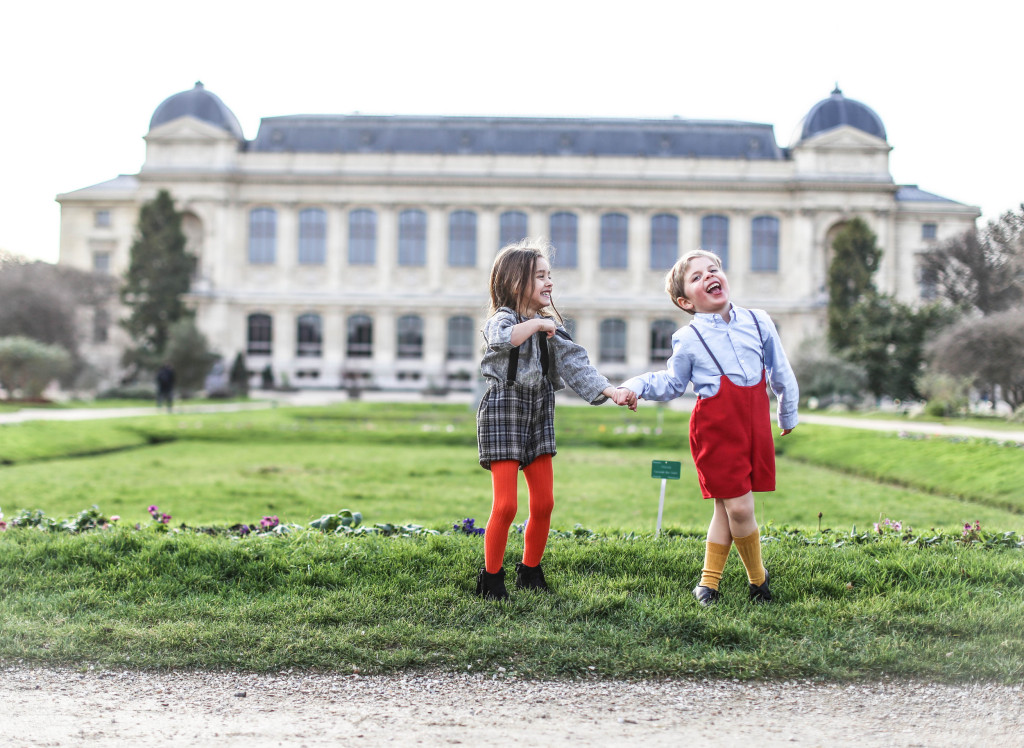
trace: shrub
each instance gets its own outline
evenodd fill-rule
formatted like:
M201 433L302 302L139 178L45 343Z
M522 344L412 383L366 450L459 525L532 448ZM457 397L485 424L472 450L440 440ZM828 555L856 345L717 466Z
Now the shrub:
M21 336L0 338L0 384L11 398L18 392L25 399L39 398L49 383L65 375L70 368L72 359L70 353L59 345L46 344Z

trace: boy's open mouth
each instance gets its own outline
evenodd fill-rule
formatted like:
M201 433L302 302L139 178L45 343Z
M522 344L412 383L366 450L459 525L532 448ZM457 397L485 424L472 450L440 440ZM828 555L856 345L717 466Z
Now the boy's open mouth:
M707 287L706 292L710 294L711 293L715 293L721 291L721 284L718 282L713 282Z

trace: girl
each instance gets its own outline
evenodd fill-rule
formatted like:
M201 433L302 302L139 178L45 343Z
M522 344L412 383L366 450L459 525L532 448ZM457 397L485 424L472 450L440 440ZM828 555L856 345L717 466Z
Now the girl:
M567 383L583 399L597 406L609 398L620 405L635 404L635 394L626 390L617 390L590 364L585 350L571 340L551 299L550 243L527 239L502 249L496 257L490 276L490 313L482 331L487 345L480 368L488 386L476 413L480 465L492 472L493 502L485 533L485 565L478 574L476 594L492 599L507 599L503 561L510 527L517 512L518 470L523 469L529 490L529 511L522 562L516 564L516 587L520 589L548 589L540 565L546 544L553 505L552 457L556 452L554 434L554 393Z
M740 308L731 302L729 284L720 259L710 251L694 250L681 257L666 276L666 290L675 305L695 319L673 334L673 351L665 370L633 377L622 385L646 400L663 401L682 396L691 382L698 398L690 420L690 445L704 499L714 498L714 511L708 531L704 567L694 595L701 606L708 606L720 599L719 584L733 542L747 571L750 601L761 603L771 601L768 571L763 567L753 491L775 491L775 462L766 379L779 400L778 417L782 436L790 433L797 424L798 385L772 321L765 311Z

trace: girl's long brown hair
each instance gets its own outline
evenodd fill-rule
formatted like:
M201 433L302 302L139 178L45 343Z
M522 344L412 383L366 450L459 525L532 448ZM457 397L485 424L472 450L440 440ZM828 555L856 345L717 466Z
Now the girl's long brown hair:
M501 307L512 308L518 315L523 315L530 295L538 258L543 258L549 262L554 248L546 239L526 239L507 245L499 251L492 267L489 284L490 304L488 315L492 315ZM562 318L553 303L540 311L547 316L551 316L561 325Z

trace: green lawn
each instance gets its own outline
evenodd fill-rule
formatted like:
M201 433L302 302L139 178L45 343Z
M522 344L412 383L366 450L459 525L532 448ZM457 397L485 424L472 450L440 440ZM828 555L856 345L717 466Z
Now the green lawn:
M361 511L369 522L413 522L441 529L463 516L485 521L490 506L490 475L476 464L474 413L464 406L425 406L354 403L319 409L292 409L209 415L180 415L84 422L33 422L0 428L0 456L4 486L0 507L10 516L20 509L41 509L51 516L66 516L94 504L133 523L147 519L146 507L155 503L179 522L233 524L273 513L295 524L344 508ZM806 424L778 442L778 492L758 496L759 520L817 529L820 511L824 527L862 527L886 517L924 528L952 529L979 520L987 529L1024 530L1021 450L985 442L958 443L940 439L910 440L884 433ZM686 414L666 410L660 435L654 408L633 415L609 408L561 408L558 417L559 454L555 460L555 526L646 532L654 529L660 482L649 477L652 458L682 461L682 480L668 482L664 526L693 530L705 527L712 508L699 498L695 474L685 446Z
M1021 449L984 440L904 439L885 433L806 425L779 441L779 490L756 499L776 601L766 608L748 605L743 569L734 553L723 580L724 603L705 611L689 597L701 565L710 506L700 499L686 447L687 414L646 407L635 415L608 408L559 408L554 529L544 563L553 594L514 593L510 604L484 602L470 594L483 556L483 539L450 531L454 522L470 516L483 525L490 506L489 473L477 466L473 412L464 406L386 405L363 402L322 408L72 422L36 422L0 427L0 505L9 523L24 508L64 519L96 503L104 514L123 517L114 528L73 534L20 528L0 532L0 661L100 664L106 666L235 668L266 671L295 666L370 673L423 667L551 677L572 675L855 679L887 676L1024 683L1024 563L1018 537L1024 525ZM363 513L365 525L416 523L443 533L393 537L294 531L285 535L209 536L180 528L257 522L265 514L299 526L344 507ZM663 536L653 539L660 481L649 478L651 459L681 460L682 480L668 482ZM959 531L965 522L981 522L983 543L964 544ZM878 536L871 525L885 517L903 522L904 532ZM152 503L174 517L169 525L155 525L146 511ZM508 562L522 551L522 536L512 530Z

